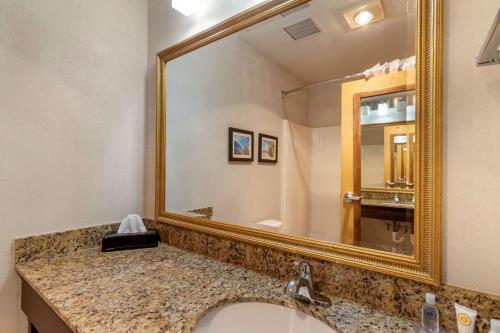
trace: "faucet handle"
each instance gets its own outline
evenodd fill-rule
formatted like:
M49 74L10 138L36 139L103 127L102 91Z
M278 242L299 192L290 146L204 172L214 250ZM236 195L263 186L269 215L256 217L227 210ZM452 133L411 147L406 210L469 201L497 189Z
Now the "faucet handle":
M302 259L294 261L294 265L296 266L300 266L299 272L300 272L299 276L308 282L311 288L313 287L312 269L310 265L307 261L306 261Z
M319 293L314 291L313 286L312 276L312 272L310 264L304 260L300 259L293 262L294 266L300 266L300 276L291 279L288 283L285 289L285 293L292 298L298 300L311 303L317 305L327 307L332 305L331 300L327 297Z
M296 266L298 266L304 264L309 264L303 259L300 259L296 260L292 263Z

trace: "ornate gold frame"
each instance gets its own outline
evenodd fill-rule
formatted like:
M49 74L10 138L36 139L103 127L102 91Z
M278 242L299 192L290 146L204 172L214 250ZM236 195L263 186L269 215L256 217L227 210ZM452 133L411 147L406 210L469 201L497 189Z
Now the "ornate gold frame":
M301 237L286 235L185 216L165 211L165 175L166 65L168 61L306 2L311 0L268 0L180 43L158 53L157 58L157 116L156 169L156 217L158 221L194 230L290 252L319 259L392 275L438 286L441 279L441 172L442 144L442 31L443 0L417 0L417 86L418 109L416 123L417 142L416 155L417 167L415 193L415 249L414 256L408 256L341 244L335 244Z

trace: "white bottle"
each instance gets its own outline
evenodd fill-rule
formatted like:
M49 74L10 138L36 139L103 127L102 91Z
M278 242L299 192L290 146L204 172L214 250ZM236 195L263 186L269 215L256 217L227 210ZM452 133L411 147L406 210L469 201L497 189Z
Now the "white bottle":
M490 324L490 333L500 333L500 320L491 319Z
M438 309L435 304L435 295L431 293L426 293L426 303L422 307L422 332L428 332L435 333L439 332L439 313Z

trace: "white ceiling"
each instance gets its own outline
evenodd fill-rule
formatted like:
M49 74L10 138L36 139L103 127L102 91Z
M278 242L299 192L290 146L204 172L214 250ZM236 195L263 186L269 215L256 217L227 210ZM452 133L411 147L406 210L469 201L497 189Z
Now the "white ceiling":
M415 54L416 0L382 0L386 17L381 21L375 22L354 31L349 28L343 16L343 12L365 2L357 0L312 0L309 7L285 17L279 15L239 32L239 38L252 46L265 56L305 83L314 83L363 71L379 62L390 61L397 58L401 59ZM323 32L295 41L282 29L286 26L298 22L311 17L319 26Z

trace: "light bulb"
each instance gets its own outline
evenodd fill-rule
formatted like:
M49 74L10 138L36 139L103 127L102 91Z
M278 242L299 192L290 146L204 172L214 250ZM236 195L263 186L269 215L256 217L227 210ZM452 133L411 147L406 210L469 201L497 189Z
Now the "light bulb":
M357 23L360 25L365 25L372 21L374 17L373 13L371 11L367 10L363 10L357 14L356 15L354 19L356 23Z
M173 8L181 13L186 16L189 16L199 11L201 6L201 0L172 0L172 8Z
M386 103L381 103L379 104L378 105L378 110L377 112L378 116L384 116L388 115L388 104Z

